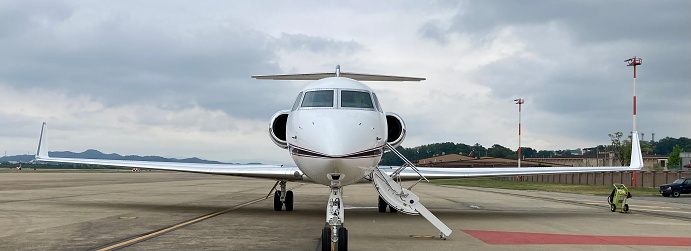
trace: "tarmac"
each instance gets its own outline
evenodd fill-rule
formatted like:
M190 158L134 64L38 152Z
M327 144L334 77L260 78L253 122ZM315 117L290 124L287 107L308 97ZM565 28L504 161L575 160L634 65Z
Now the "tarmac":
M265 199L275 181L267 180L185 173L161 172L53 172L25 170L0 172L0 250L311 250L316 250L324 223L328 189L322 185L289 183L295 194L295 209L291 212L273 210L271 197ZM345 225L349 232L349 250L670 250L691 250L691 194L679 198L635 197L629 200L631 213L611 213L604 197L544 192L473 188L419 184L413 190L425 206L454 231L446 240L439 239L437 230L421 216L376 212L377 194L371 183L344 187Z

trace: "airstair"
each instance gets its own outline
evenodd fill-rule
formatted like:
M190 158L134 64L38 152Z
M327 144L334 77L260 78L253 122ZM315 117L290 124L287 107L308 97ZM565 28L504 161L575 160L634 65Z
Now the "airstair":
M388 203L388 205L403 213L411 215L421 215L442 232L440 237L444 238L450 235L452 231L423 205L419 202L419 197L410 190L422 180L428 181L419 171L417 167L391 145L387 143L386 147L404 161L405 164L396 170L390 175L377 168L372 172L372 181L382 199ZM421 178L408 188L401 187L400 173L406 168L410 168L416 172Z

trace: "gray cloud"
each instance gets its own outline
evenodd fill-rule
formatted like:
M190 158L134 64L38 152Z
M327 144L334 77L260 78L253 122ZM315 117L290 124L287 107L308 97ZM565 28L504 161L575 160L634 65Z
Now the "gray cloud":
M80 11L64 7L59 15L39 9L23 8L24 12L17 21L25 32L6 39L0 38L0 47L13 48L0 63L0 80L19 89L42 88L65 91L74 95L86 94L97 98L110 107L133 102L151 104L168 109L179 109L198 104L205 108L220 109L233 116L264 119L276 111L290 106L293 96L281 95L291 89L290 85L253 80L250 75L281 73L276 62L277 50L306 50L313 53L333 54L339 52L353 53L363 48L354 41L340 41L301 34L282 34L278 39L257 31L242 28L238 23L229 23L208 27L197 27L182 23L158 23L134 13L122 12L104 13L95 17ZM51 19L48 23L31 22L26 20Z
M350 41L337 41L332 39L324 38L302 34L290 34L282 33L279 42L280 48L288 50L302 50L329 55L336 55L342 53L352 54L360 50L364 49L362 45L352 40Z
M656 41L665 40L678 42L691 39L691 33L678 31L688 31L691 26L691 17L687 14L691 6L691 2L685 1L609 1L605 2L597 1L525 1L492 0L488 1L470 1L460 5L451 30L455 32L473 34L490 32L498 27L507 26L527 26L553 22L562 24L574 34L576 41L588 43L622 40L651 40Z
M445 45L448 41L447 35L447 31L443 28L438 20L433 20L427 22L421 26L418 30L419 35L424 38L433 40L437 42L442 45Z
M501 99L510 99L520 96L529 97L528 103L533 112L544 112L560 118L541 130L561 134L565 131L584 139L595 139L617 130L625 131L630 129L632 82L633 69L625 65L624 60L635 55L644 58L644 64L639 67L637 89L639 101L639 118L639 128L649 131L662 130L669 131L670 123L660 123L660 119L678 120L670 117L666 110L673 114L681 114L691 109L687 96L691 92L689 67L691 63L691 16L689 12L691 2L670 1L656 2L620 1L608 2L558 1L473 1L460 5L447 33L455 33L471 38L480 48L497 37L501 29L511 28L512 33L524 47L522 52L492 63L472 73L476 81L491 88L494 96Z

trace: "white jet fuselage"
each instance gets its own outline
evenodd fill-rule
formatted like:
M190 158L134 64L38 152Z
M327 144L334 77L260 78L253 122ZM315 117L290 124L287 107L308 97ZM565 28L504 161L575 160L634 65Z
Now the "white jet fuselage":
M289 115L286 125L286 139L289 151L295 163L302 172L316 183L330 185L335 176L344 185L355 183L361 180L375 168L381 159L387 136L387 128L386 115L382 112L375 95L369 87L352 79L339 77L321 79L309 85L303 89Z

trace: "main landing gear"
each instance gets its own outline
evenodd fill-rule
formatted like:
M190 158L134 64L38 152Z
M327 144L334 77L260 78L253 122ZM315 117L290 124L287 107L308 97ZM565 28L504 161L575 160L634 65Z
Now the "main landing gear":
M287 181L281 181L279 182L280 188L280 190L275 191L274 194L274 210L277 211L281 211L284 205L285 205L285 210L288 211L293 211L294 200L293 191L287 191L286 186Z
M347 251L348 247L348 232L344 225L344 211L342 197L342 188L339 180L331 180L331 190L329 200L327 206L326 226L322 229L321 244L321 251Z
M385 213L388 206L389 210L389 212L394 213L398 212L397 211L395 208L389 205L388 204L380 195L378 198L378 211L381 213Z

